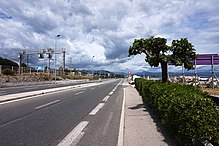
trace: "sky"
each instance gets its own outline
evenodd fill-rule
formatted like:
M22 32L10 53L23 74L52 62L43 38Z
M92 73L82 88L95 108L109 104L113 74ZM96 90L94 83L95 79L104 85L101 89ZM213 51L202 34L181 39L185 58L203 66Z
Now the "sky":
M197 54L219 54L219 9L218 0L110 0L99 0L97 1L91 0L0 0L0 57L11 59L18 62L18 52L21 50L27 50L32 51L53 48L64 48L66 52L66 65L68 68L85 69L102 69L116 72L153 71L160 71L160 67L156 68L152 68L146 63L144 54L128 57L128 49L135 39L142 38L147 38L151 36L160 37L165 37L170 45L174 39L187 38L193 44ZM37 56L31 55L29 61L31 66L46 66L48 61L46 58L39 60ZM62 66L62 54L57 54L57 65ZM169 70L174 71L181 70L180 67L169 66ZM51 68L54 66L54 55L53 55Z

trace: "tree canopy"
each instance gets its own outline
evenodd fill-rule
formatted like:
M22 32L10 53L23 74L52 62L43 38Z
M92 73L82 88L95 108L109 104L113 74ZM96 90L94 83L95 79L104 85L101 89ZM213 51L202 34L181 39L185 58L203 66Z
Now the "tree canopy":
M133 43L129 48L128 53L129 51L129 56L143 53L147 55L146 56L145 61L148 62L151 67L157 67L161 64L162 74L162 82L166 82L168 78L167 71L167 64L170 60L175 66L181 66L183 63L185 68L189 70L193 68L193 63L191 62L191 58L193 61L196 57L195 49L193 48L194 46L189 42L187 38L182 38L179 40L173 40L171 46L167 46L167 41L165 38L157 37L153 37L152 35L152 37L144 39L143 38L139 39L135 39Z

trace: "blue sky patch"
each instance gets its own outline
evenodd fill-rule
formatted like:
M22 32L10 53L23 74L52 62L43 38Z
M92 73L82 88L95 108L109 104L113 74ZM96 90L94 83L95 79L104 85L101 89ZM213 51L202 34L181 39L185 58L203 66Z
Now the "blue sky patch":
M0 19L12 19L12 16L7 16L5 13L1 12L0 13Z

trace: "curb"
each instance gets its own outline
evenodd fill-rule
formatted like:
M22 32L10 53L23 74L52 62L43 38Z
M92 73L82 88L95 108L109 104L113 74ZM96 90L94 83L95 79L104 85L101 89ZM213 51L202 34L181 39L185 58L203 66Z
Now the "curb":
M12 94L4 95L0 96L0 103L16 100L30 97L35 96L51 93L63 91L72 89L76 88L87 87L89 86L89 84L82 84L84 85L79 85L69 86L57 88L47 89L35 91L25 92L16 94ZM93 86L93 84L97 85L98 83L90 83L90 87L91 86ZM6 99L1 99L1 98L5 98ZM21 94L26 94L24 95ZM17 96L19 97L16 97Z

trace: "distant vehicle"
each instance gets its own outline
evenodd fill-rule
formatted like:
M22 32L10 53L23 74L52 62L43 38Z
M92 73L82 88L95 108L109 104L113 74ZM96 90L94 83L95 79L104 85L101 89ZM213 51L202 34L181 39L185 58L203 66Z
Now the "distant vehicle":
M133 76L129 78L129 84L134 85L135 84L135 80L136 78L140 78L140 76L134 75Z

